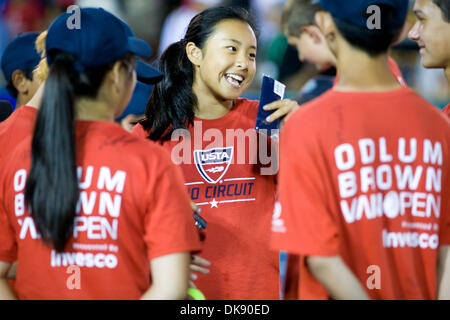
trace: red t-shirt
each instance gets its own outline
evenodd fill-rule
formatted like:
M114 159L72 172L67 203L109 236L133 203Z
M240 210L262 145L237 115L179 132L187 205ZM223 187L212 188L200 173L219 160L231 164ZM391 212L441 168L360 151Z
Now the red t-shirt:
M274 214L272 248L300 254L299 299L328 299L327 291L316 280L305 264L305 256L340 256L356 276L372 299L436 299L436 267L439 245L450 244L450 184L450 122L440 111L406 87L394 91L378 93L351 93L331 91L297 111L285 124L281 137L280 148L279 201Z
M6 120L0 123L0 168L3 167L2 163L3 159L7 158L13 151L24 139L32 134L37 114L38 109L28 106L22 106L14 111ZM9 280L9 283L14 290L15 287L15 280Z
M77 167L80 184L80 199L72 237L68 243L64 253L58 254L40 240L30 213L23 205L25 183L30 164L30 141L24 141L13 153L7 166L0 174L0 261L12 262L18 260L16 291L20 299L138 299L150 286L150 260L165 255L181 252L197 251L200 245L188 197L184 187L181 170L172 164L166 151L158 145L139 139L125 131L117 124L109 122L78 121L76 125ZM80 289L74 288L76 273L79 277ZM78 274L74 266L80 267Z
M194 127L189 128L190 138L181 138L186 142L184 152L178 141L169 141L162 145L172 153L172 160L180 166L183 172L187 188L192 200L202 209L201 215L207 222L206 237L201 256L212 262L208 276L200 274L195 283L208 299L279 299L279 255L269 249L271 217L275 200L276 187L273 175L260 175L260 169L255 158L257 153L255 141L233 138L230 134L234 133L256 137L255 124L258 102L244 99L237 99L234 108L222 118L213 120L204 120L196 118ZM134 128L134 133L144 137L148 136L140 124ZM179 164L177 155L185 156L185 161Z
M450 117L450 104L446 106L442 111L447 115Z
M3 157L7 157L18 144L33 133L34 124L36 119L37 113L38 110L32 107L26 106L22 106L16 110L4 121L0 123L0 168L2 161Z

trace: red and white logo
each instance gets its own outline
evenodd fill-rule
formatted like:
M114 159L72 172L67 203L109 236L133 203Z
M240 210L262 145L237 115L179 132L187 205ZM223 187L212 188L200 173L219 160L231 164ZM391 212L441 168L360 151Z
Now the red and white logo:
M206 150L194 150L194 160L196 167L198 171L205 181L209 183L214 184L220 181L226 173L230 165L233 158L233 147L228 147L224 148L217 148Z

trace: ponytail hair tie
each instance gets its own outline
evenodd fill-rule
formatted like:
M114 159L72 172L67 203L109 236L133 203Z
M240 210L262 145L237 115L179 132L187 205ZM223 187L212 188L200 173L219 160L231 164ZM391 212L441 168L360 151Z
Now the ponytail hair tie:
M74 70L79 73L83 73L85 71L85 67L83 65L80 61L75 59L72 54L66 53L59 53L54 57L54 61L64 61L69 63L73 66L73 70Z

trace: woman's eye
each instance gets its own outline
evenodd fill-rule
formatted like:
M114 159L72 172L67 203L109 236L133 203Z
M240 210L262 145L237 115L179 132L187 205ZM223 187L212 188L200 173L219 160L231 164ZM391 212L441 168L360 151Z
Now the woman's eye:
M229 50L234 52L237 51L236 47L232 46L228 46L227 49L229 49Z
M256 54L252 53L250 53L249 56L250 58L255 59L256 58Z

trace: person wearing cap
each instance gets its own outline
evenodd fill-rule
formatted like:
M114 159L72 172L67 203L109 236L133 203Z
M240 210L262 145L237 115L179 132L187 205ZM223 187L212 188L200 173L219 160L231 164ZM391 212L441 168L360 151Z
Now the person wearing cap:
M48 72L48 68L45 57L45 42L47 31L45 31L35 37L35 50L41 55L42 59L38 63L32 62L37 65L35 69L31 71L32 75L31 77L38 87L32 98L19 108L16 108L8 118L0 124L0 168L3 167L3 161L7 161L8 157L15 148L27 137L32 135L35 120L42 96L43 90L43 82L44 82ZM20 73L23 71L18 71L16 72Z
M450 180L450 138L449 121L440 111L408 88L401 85L389 70L388 51L391 44L401 31L408 8L408 0L356 0L350 1L320 0L323 11L316 13L315 20L337 60L338 82L330 91L299 109L286 122L280 137L279 203L275 207L272 229L272 248L299 255L298 299L423 299L448 298L450 265L446 261L450 240L450 186L446 182ZM380 19L378 26L373 27L373 17Z
M415 0L414 10L417 20L415 24L408 34L409 38L417 42L419 46L422 59L422 63L425 68L443 68L448 81L450 84L450 1L446 0ZM450 116L450 104L442 110L443 112Z
M189 199L184 188L181 171L171 163L169 154L157 145L131 135L113 121L123 110L130 100L136 81L135 56L147 57L151 51L147 43L128 34L122 23L115 17L102 9L84 8L80 10L82 25L81 29L68 29L66 24L69 14L61 14L49 27L46 41L47 61L50 68L32 138L23 141L9 157L10 161L0 172L0 298L16 298L4 280L13 260L18 262L16 289L17 297L23 299L181 299L186 297L189 278L190 251L198 251L200 244L193 220Z
M144 117L146 107L147 103L150 98L154 86L145 84L141 82L137 82L136 86L129 104L122 114L114 121L121 123L119 124L127 131L131 132L135 124Z
M39 81L33 78L33 71L39 62L40 58L34 46L38 33L32 32L34 33L26 33L18 35L5 49L0 62L2 71L7 82L7 90L16 100L16 108L26 104L33 96L39 87Z
M141 60L137 59L137 82L131 99L129 104L123 112L115 121L119 122L124 129L131 132L134 125L133 124L140 120L139 116L144 115L147 103L150 98L154 85L155 84L162 80L164 75L159 71ZM124 21L120 20L125 28L128 35L135 37L134 33L131 28Z

